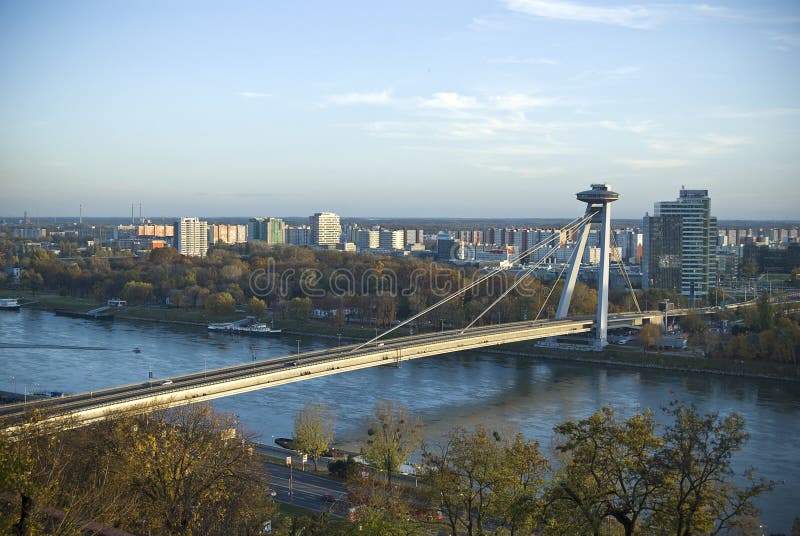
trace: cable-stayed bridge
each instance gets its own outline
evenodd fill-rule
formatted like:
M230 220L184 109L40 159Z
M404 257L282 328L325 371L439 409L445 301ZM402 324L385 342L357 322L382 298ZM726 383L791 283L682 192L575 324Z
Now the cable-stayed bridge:
M443 299L365 343L339 347L269 359L166 379L76 394L40 403L16 404L0 408L0 415L10 427L22 421L28 409L46 405L46 420L63 421L69 426L77 426L125 412L141 412L189 404L318 377L454 352L546 338L592 332L596 349L605 346L608 328L640 326L647 323L662 323L662 312L641 312L636 304L637 312L608 315L608 291L611 229L609 204L620 197L605 184L594 184L591 189L577 194L578 200L587 203L586 213L561 229L578 233L578 244L569 263L565 283L554 319L539 320L544 304L535 320L477 327L477 321L555 252L553 241L558 239L558 233L518 254L516 260L524 259L539 249L545 249L545 254L518 276L515 282L464 328L397 338L384 338L389 334L468 292L504 269L497 268L481 275ZM566 318L590 228L594 224L599 225L601 256L597 313L595 317Z

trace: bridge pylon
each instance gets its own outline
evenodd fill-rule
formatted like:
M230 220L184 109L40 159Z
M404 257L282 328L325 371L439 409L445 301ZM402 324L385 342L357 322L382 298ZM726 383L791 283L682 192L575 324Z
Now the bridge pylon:
M608 295L610 256L610 203L619 199L619 194L610 190L610 186L606 184L592 184L590 190L580 192L576 194L578 200L587 203L586 214L588 218L579 229L579 239L571 257L565 283L555 317L557 319L566 319L591 226L594 224L599 225L600 265L600 273L598 279L598 300L595 335L595 347L600 349L607 345L608 309Z

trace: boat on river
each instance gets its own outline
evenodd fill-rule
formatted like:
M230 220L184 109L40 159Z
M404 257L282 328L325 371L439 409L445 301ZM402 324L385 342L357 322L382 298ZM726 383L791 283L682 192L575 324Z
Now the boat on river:
M20 305L17 298L0 298L0 310L9 310L16 311L20 310Z
M208 324L208 330L212 331L236 334L263 336L277 336L282 333L282 329L274 329L270 326L264 323L257 322L255 317L249 316L244 319L235 322L219 323L212 323Z

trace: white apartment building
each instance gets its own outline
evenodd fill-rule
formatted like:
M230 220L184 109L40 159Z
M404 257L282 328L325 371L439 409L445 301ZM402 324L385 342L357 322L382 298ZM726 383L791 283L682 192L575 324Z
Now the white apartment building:
M175 233L177 236L177 248L180 254L188 256L193 256L206 257L208 250L208 223L195 217L183 217L175 226Z

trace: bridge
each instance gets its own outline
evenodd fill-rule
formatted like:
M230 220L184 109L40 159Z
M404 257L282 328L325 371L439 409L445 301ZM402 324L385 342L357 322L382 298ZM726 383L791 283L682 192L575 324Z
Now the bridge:
M0 416L8 428L23 423L28 409L42 407L45 421L61 422L67 426L78 426L126 412L136 413L179 406L310 379L374 366L395 365L405 361L449 353L545 338L594 332L594 347L601 348L607 344L608 328L637 327L647 323L663 323L663 313L656 311L608 315L608 291L611 229L609 204L620 197L605 184L594 184L590 190L577 194L578 200L587 203L586 213L563 228L579 233L578 244L568 265L569 269L555 318L484 326L474 326L478 320L556 251L551 245L557 234L519 253L516 259L522 259L539 249L546 248L545 255L536 263L532 263L512 285L464 328L433 333L386 339L385 336L472 289L503 269L493 269L438 302L363 344L344 346L263 360L149 382L116 387L72 395L43 402L10 405L0 408ZM598 288L598 304L596 317L566 318L590 228L594 223L600 226L601 261Z

